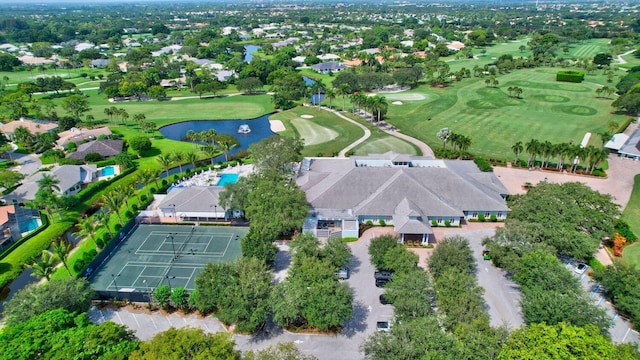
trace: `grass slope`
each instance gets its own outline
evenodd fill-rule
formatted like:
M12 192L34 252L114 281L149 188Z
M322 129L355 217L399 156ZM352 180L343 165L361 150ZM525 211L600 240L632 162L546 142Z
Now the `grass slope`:
M635 234L640 236L640 174L635 176L634 187L629 201L623 212L622 217L626 222L628 222L632 230ZM640 266L640 243L636 241L636 243L625 248L623 252L623 258L630 264L637 267Z

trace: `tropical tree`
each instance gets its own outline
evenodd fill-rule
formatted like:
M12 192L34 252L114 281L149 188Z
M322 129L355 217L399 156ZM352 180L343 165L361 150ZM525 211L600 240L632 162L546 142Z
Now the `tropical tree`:
M600 136L601 142L601 147L604 148L605 144L613 138L613 136L610 132L606 131L598 134Z
M332 88L327 88L325 91L325 100L326 98L329 102L329 108L332 108L332 100L335 99L336 95L336 91Z
M540 145L539 141L535 139L531 139L530 141L525 144L525 151L526 149L528 155L527 166L533 166L535 163L536 157L539 152L539 149Z
M102 200L104 205L106 206L117 215L119 221L121 226L125 226L123 220L121 216L120 209L123 204L123 198L120 194L115 191L110 192L110 193L103 195Z
M228 161L228 153L233 149L239 145L239 143L237 139L236 139L232 136L228 136L222 137L222 136L218 138L217 145L216 145L219 150L222 151L225 157L225 161Z
M100 250L100 247L96 241L95 236L97 231L97 227L94 218L85 216L79 221L78 226L78 231L74 235L78 237L85 237L90 239L95 245L98 250Z
M346 110L345 109L345 102L346 98L351 92L348 84L343 83L341 84L340 84L336 90L336 94L342 97L343 102L342 111Z
M446 147L446 143L449 139L451 135L451 133L448 128L441 128L435 136L443 142L443 149L447 148Z
M127 111L123 108L120 108L119 110L119 114L122 120L123 124L126 124L127 121L130 116Z
M190 163L193 167L195 170L196 166L196 162L197 162L199 158L198 154L194 151L190 151L185 154L185 160Z
M147 169L143 169L138 172L134 178L134 180L136 184L140 184L142 187L146 187L146 190L147 198L150 198L150 190L148 186L151 182L152 181L150 176L149 175L149 170Z
M381 119L382 114L386 113L386 112L388 108L388 102L387 102L385 97L383 96L376 96L371 99L372 101L372 109L377 115L377 121L379 122Z
M515 157L514 162L516 162L516 164L519 160L519 156L520 154L523 150L524 149L523 144L521 141L517 141L511 148L511 150L515 153Z
M206 155L210 158L211 164L215 163L214 162L214 159L218 153L219 149L215 146L214 146L207 144L203 149Z
M169 175L169 170L173 162L172 157L168 155L161 154L156 157L156 159L165 170L167 178Z
M132 187L128 186L120 185L115 188L115 191L121 195L124 199L127 208L129 208L129 198L134 194L134 190Z
M108 233L110 238L113 238L113 234L109 226L109 223L111 215L111 211L108 209L103 207L102 209L93 215L95 221L103 226L104 226Z
M185 153L179 151L172 154L171 157L174 163L179 166L180 174L181 178L183 173L183 168L182 166L185 160Z
M58 239L60 240L52 242L52 252L58 261L62 262L63 265L71 277L72 274L68 266L67 257L69 253L73 247L69 242L62 239Z
M60 186L59 188L60 181L52 174L46 174L46 173L42 175L42 176L38 181L37 180L38 188L49 192L60 192Z
M46 278L48 281L55 270L56 260L52 253L46 250L43 250L39 259L36 260L29 264L24 266L32 271L31 275L37 278Z

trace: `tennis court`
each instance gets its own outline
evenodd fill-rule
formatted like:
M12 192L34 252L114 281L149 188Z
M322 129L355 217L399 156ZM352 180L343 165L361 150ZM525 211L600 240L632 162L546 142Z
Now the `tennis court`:
M128 293L149 293L162 283L173 288L181 286L190 291L195 290L195 278L208 262L230 262L241 256L240 241L249 228L181 225L137 225L112 253L93 273L89 280L97 292L114 292L120 295Z

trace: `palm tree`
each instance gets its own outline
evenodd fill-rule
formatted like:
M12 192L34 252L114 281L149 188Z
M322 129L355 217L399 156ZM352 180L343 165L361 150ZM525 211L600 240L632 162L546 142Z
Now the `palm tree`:
M95 221L105 227L111 239L112 237L113 239L113 234L109 226L110 217L110 210L103 207L100 211L93 215Z
M607 126L611 134L613 134L618 130L619 126L619 124L618 123L614 121L610 121Z
M127 208L129 208L129 199L134 193L134 189L132 188L133 187L120 185L115 188L115 191L121 195L124 199Z
M140 184L142 187L146 187L147 198L150 198L150 191L148 185L150 184L151 180L150 178L148 169L143 169L138 172L134 178L134 180L136 184Z
M232 139L225 139L218 142L217 146L223 153L225 157L225 161L228 162L228 154L231 150L237 146L237 143L233 142Z
M34 277L39 278L45 278L49 280L55 269L55 258L53 254L47 250L43 250L40 258L36 260L30 264L26 264L25 267L31 270Z
M459 147L461 152L466 152L470 146L472 142L471 138L466 136L461 136L461 138L459 141Z
M87 238L91 240L99 251L100 249L96 241L95 237L97 230L97 228L94 217L87 217L85 216L79 221L78 226L78 231L74 233L74 236L81 238Z
M71 277L72 274L68 266L67 261L67 257L73 246L68 242L62 239L52 242L52 252L59 261L61 261L63 265Z
M59 185L60 181L53 175L47 174L46 173L42 175L42 176L37 182L39 190L40 188L49 192L53 192L55 191L60 192L60 188Z
M155 183L157 189L161 188L158 182L159 178L160 178L161 170L153 168L150 168L146 170L146 173L149 178L153 182Z
M105 116L106 114L109 118L109 122L111 122L114 114L113 113L112 108L105 108L104 110Z
M182 178L183 170L182 164L183 164L185 160L185 154L182 152L176 152L171 155L173 162L175 162L179 167L180 171L180 175Z
M126 126L126 122L129 117L129 115L127 111L123 108L120 108L118 112L122 119L124 125L125 124Z
M601 140L601 145L603 149L604 147L604 145L613 138L613 136L610 132L606 131L598 134L600 136Z
M204 151L207 156L211 159L211 164L215 163L214 162L214 159L218 152L218 148L214 146L210 145L206 145L204 148Z
M602 148L600 149L594 147L591 153L590 154L591 164L592 164L589 172L592 174L597 166L603 161L607 159L608 155L608 151L607 150Z
M190 163L194 167L192 168L196 169L196 162L197 162L199 157L197 153L194 151L189 151L191 152L187 152L185 156L185 160Z
M535 164L535 158L538 153L539 149L539 143L536 139L532 139L526 144L525 145L525 149L528 153L528 157L527 166L531 166Z
M120 109L114 106L110 107L111 113L115 118L115 122L117 123L119 115L120 115Z
M341 96L343 100L343 104L342 111L346 110L345 109L345 102L347 95L351 94L350 93L350 89L348 85L344 83L342 85L341 83L337 90L337 94Z
M332 100L335 99L336 95L335 89L329 88L325 90L325 97L329 102L329 108L332 108Z
M110 192L110 193L103 195L102 200L104 205L108 207L111 211L115 212L117 216L121 226L124 226L124 223L120 213L120 209L123 204L123 199L121 195L114 191Z
M141 129L144 121L145 119L146 121L146 116L142 113L136 113L138 114L134 114L133 119L138 125Z
M166 171L166 175L168 178L169 174L169 169L173 163L172 158L170 155L166 155L162 154L156 157L156 159L165 170Z
M93 126L93 122L95 119L96 118L92 115L86 115L86 117L85 118L89 126L91 127Z
M521 141L517 141L511 148L511 150L515 153L515 157L514 162L516 162L516 164L519 160L519 155L523 150L523 145Z
M385 97L383 96L376 96L372 98L372 110L374 110L377 114L377 121L380 122L381 120L381 116L384 111L385 114L388 107L388 102L387 102Z

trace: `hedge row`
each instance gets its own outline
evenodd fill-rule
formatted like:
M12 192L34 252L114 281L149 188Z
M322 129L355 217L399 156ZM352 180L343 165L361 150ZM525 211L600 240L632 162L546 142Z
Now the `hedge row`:
M558 81L570 82L579 83L583 81L584 79L585 74L583 71L575 70L562 70L557 72L556 79Z

